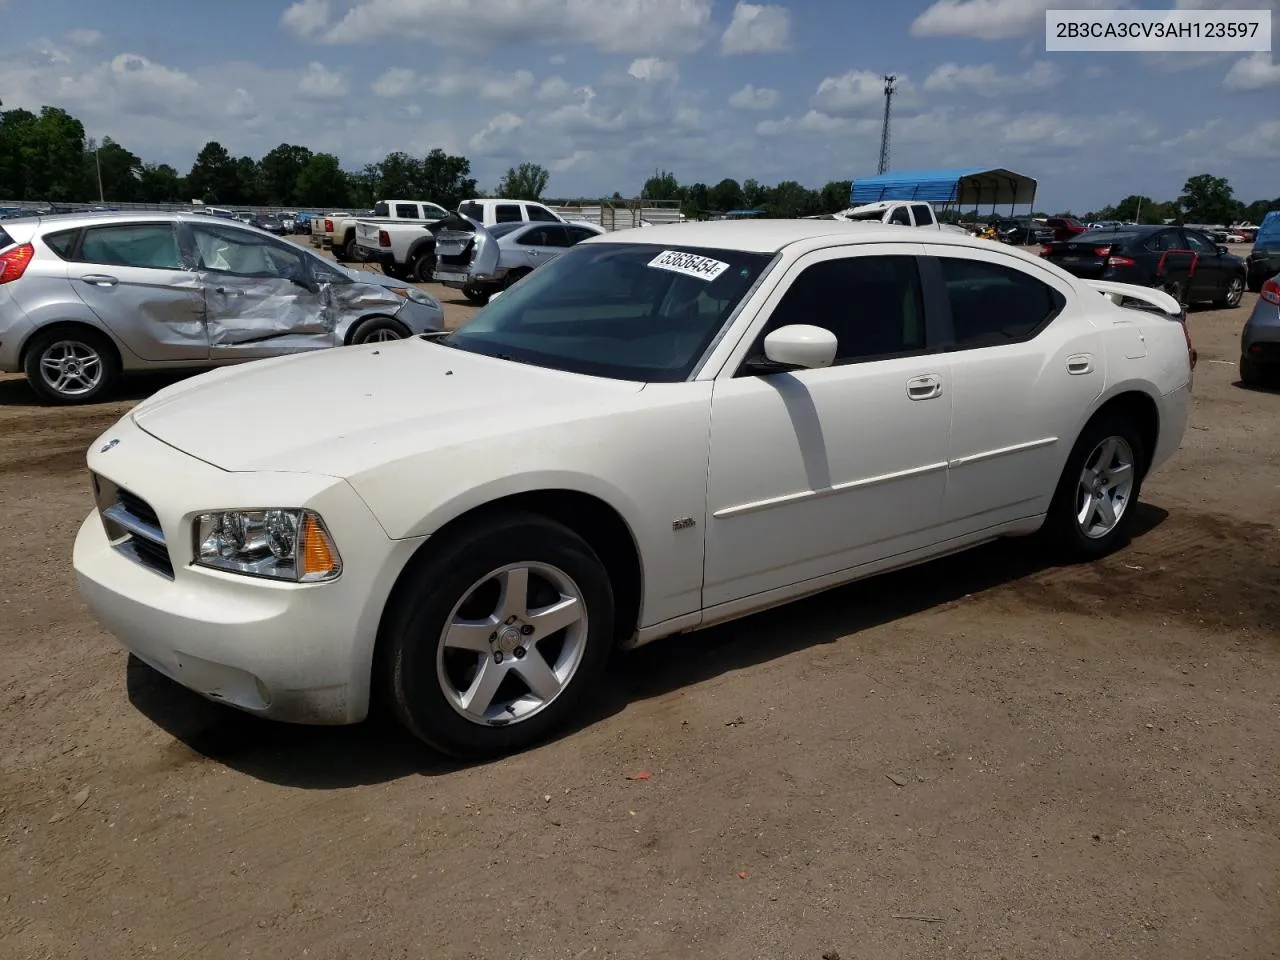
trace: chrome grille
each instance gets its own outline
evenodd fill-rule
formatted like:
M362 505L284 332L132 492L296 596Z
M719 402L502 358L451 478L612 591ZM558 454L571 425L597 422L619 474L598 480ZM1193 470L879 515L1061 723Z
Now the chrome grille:
M96 474L92 478L94 493L105 531L114 549L140 565L170 580L174 579L173 566L158 517L153 509L144 499Z

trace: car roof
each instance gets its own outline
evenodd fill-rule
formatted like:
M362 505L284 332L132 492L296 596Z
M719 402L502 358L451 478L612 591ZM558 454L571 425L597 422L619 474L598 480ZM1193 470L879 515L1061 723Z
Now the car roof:
M676 223L634 228L605 234L582 241L587 244L619 242L678 247L696 247L759 253L776 253L794 243L823 239L839 242L924 242L989 249L991 242L929 227L913 227L851 221L785 219L771 220L765 219Z
M207 225L212 218L221 224L236 229L252 229L240 220L214 217L207 213L198 213L191 211L180 211L140 210L136 211L86 211L71 213L61 213L19 218L5 223L24 222L42 231L59 228L68 229L107 222L112 223L124 223L178 221L193 222Z

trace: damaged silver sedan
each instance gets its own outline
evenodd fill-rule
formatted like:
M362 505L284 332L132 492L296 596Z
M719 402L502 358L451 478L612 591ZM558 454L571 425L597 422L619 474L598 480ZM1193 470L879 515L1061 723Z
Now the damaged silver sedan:
M443 312L437 300L401 281L339 266L299 246L238 223L185 214L142 212L43 216L5 221L0 230L0 372L25 372L33 389L44 399L58 403L87 403L101 398L122 372L206 367L346 345L392 340L443 329Z

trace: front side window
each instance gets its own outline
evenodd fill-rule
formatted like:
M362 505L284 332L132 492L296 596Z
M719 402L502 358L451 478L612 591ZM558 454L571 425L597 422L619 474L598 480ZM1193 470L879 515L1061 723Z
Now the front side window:
M998 264L955 257L940 257L939 261L952 315L955 346L960 349L975 348L1020 342L1035 337L1065 306L1066 298L1051 286L1019 270Z
M686 380L740 302L774 258L769 254L698 248L665 249L651 244L604 243L574 247L525 277L458 330L441 341L444 345L482 354L581 374L640 382L676 382Z
M926 226L935 224L935 219L931 209L928 205L922 204L912 206L912 211L916 224Z
M246 231L212 225L194 224L191 227L199 268L244 277L290 279L307 275L306 264L303 254L284 245Z
M1192 251L1203 256L1211 256L1217 254L1217 248L1208 238L1201 234L1190 231L1184 231L1188 246Z
M172 223L122 224L87 227L73 258L80 262L116 266L174 270L183 269L176 234Z
M527 230L517 238L515 242L524 246L550 246L554 245L551 238L549 229L545 227L536 227Z
M796 324L817 325L835 334L837 341L836 365L914 353L925 350L925 325L921 283L915 257L899 255L869 255L826 260L805 268L787 290L760 335L751 356L763 356L763 337L781 327Z
M911 222L906 206L900 206L893 209L888 222L894 224L911 226Z
M559 218L548 209L538 204L526 204L526 209L529 221L550 222L558 222Z

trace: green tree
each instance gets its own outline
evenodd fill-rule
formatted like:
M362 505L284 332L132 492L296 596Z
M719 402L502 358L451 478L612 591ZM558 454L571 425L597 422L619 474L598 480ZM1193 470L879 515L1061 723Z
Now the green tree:
M742 188L736 180L729 178L724 178L710 189L709 208L714 211L724 213L731 210L742 209L745 201Z
M312 156L312 151L307 147L281 143L263 156L259 163L261 190L266 203L272 205L285 205L295 202L298 177Z
M144 164L139 175L139 199L143 202L185 202L193 198L186 196L186 188L176 169L166 164Z
M754 179L748 179L743 182L742 189L742 199L743 207L747 209L758 209L767 205L769 198L770 190L759 183Z
M1241 218L1255 224L1260 224L1267 213L1276 210L1280 210L1280 196L1272 200L1258 200L1244 206Z
M674 174L667 171L659 171L645 181L641 194L642 199L665 201L680 200L680 185Z
M215 141L209 141L199 152L186 179L188 189L194 199L201 199L208 203L221 202L226 203L233 202L239 190L237 167L225 147Z
M821 201L818 192L807 188L795 181L783 181L775 186L770 192L770 196L765 208L769 216L775 218L792 218L810 215L820 212Z
M1193 223L1230 223L1238 216L1242 206L1234 197L1234 192L1227 180L1206 173L1193 176L1188 179L1178 200L1185 221Z
M85 136L82 123L60 108L47 106L42 108L38 119L29 128L22 147L22 161L26 170L25 199L75 202L86 195ZM93 197L97 196L96 182Z
M299 174L297 184L297 192L300 203L307 206L330 207L338 207L346 205L349 200L347 174L342 170L338 157L325 153L320 153L312 156Z
M548 183L550 174L545 168L538 164L524 161L517 167L510 167L498 186L499 197L535 201L539 200Z
M261 186L261 172L257 162L251 157L245 156L235 160L235 197L231 202L241 204L259 204L263 202L263 192Z
M688 216L697 219L703 218L712 208L710 197L710 189L706 184L699 182L684 188L681 206L682 211Z
M86 177L91 185L90 193L94 199L98 199L97 184L100 176L103 198L108 201L125 202L136 202L142 199L140 180L142 172L142 163L140 159L109 137L104 137L100 144L94 145L90 140L90 149L85 156Z
M851 200L852 181L848 180L831 181L824 185L819 192L820 206L819 213L831 213L843 210L850 206Z
M477 188L475 179L470 176L470 161L465 157L446 154L442 149L435 148L422 160L423 192L412 199L421 199L433 201L450 210L454 209L462 202L475 196Z
M19 200L29 199L28 188L31 178L28 167L33 131L38 119L36 115L25 109L14 109L0 112L0 198Z

